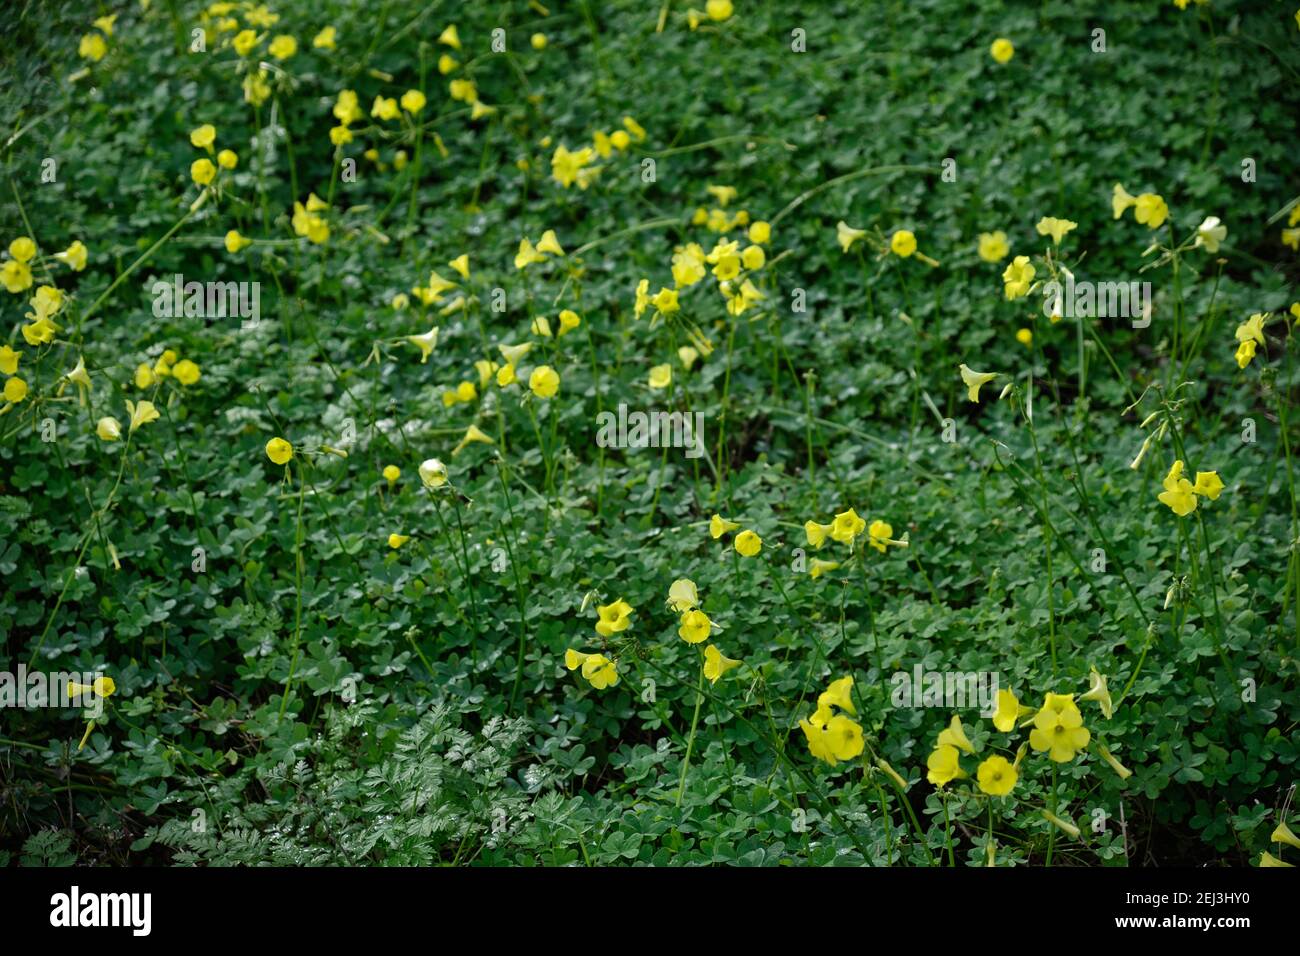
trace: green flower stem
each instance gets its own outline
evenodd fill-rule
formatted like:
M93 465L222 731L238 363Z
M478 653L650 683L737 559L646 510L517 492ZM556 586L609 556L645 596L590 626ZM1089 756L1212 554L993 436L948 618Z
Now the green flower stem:
M697 681L695 705L679 782L678 792L675 806L680 808L684 795L686 779L695 738L697 730L698 720L703 699L704 665L702 652L700 658L700 667Z
M306 487L306 464L302 462L299 466L299 488L294 547L295 563L295 584L296 602L295 621L290 668L283 689L279 717L283 718L286 710L288 697L295 672L299 653L303 601L302 596L302 584L304 560L302 555L303 533L303 509Z

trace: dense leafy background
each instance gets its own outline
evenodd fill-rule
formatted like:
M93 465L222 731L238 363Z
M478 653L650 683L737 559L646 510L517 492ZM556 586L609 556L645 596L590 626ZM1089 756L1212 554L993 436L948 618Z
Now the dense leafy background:
M1285 4L1221 2L1180 12L1172 3L740 2L731 21L691 32L678 2L658 34L658 4L551 1L548 17L526 4L277 2L281 31L300 39L274 110L246 105L230 51L186 52L202 5L156 0L152 5L21 3L4 19L4 243L25 231L17 199L46 251L83 239L92 264L70 283L82 309L178 220L195 196L188 131L205 122L242 158L224 201L208 203L83 325L41 354L45 384L86 356L96 414L122 414L135 367L169 348L200 363L203 378L137 434L113 510L96 523L118 465L75 403L33 403L0 420L0 630L5 668L107 669L120 688L109 715L78 752L84 722L72 711L4 711L0 749L0 858L33 863L929 863L946 846L942 799L924 779L924 758L950 711L892 709L879 686L893 670L995 670L1024 697L1086 690L1090 664L1124 688L1155 624L1142 672L1103 736L1135 775L1123 783L1092 754L1060 770L1060 812L1086 827L1083 840L1058 842L1055 860L1084 865L1257 861L1295 777L1298 712L1294 526L1277 411L1296 384L1283 321L1247 372L1232 363L1236 323L1295 301L1296 259L1267 220L1294 196L1299 31ZM683 342L630 312L637 279L666 284L673 245L713 238L689 219L711 183L733 185L753 218L770 219L812 189L774 228L762 310L731 325L708 283L682 299L719 348L688 373L677 364L672 402L704 414L712 461L596 447L597 411L666 403L645 380ZM1217 468L1229 487L1205 514L1229 669L1220 664L1208 589L1166 611L1165 594L1187 570L1174 516L1154 499L1174 451L1167 441L1130 472L1143 433L1123 410L1150 382L1166 382L1175 291L1167 268L1139 275L1150 232L1109 212L1112 183L1165 195L1180 237L1214 214L1231 230L1221 266L1199 252L1184 264L1181 293L1197 343L1179 413L1192 467ZM390 299L469 251L476 295L506 289L510 310L482 313L491 343L526 340L532 316L574 307L585 326L557 343L562 393L539 412L560 453L560 490L548 514L541 452L516 391L445 409L440 397L483 355L475 321L393 312ZM1156 322L1144 331L1107 321L1087 343L1088 389L1080 395L1076 326L1044 323L1037 298L1005 302L998 267L976 257L977 234L1002 228L1016 253L1042 252L1033 224L1046 214L1078 222L1067 241L1081 277L1153 281ZM327 246L291 243L291 202L330 189L333 97L350 87L363 103L419 85L423 71L445 158L425 138L418 190L390 165L399 142L370 135L346 147L362 175L337 187ZM815 765L794 725L827 680L852 673L872 746L907 778L924 837L911 833L895 798L884 821L874 773ZM682 805L675 805L698 664L663 604L670 582L685 575L697 581L725 652L751 665L708 690ZM849 507L909 534L911 547L817 579L792 571L804 523ZM261 281L264 322L154 318L150 284L177 271L195 279ZM599 693L562 667L565 648L597 646L585 593L637 607L619 686ZM1043 862L1050 768L1033 756L1012 799L998 803L999 862ZM301 589L294 569L298 493L261 450L270 436L337 441L348 418L357 425L350 458L319 461L304 505ZM577 148L631 113L650 135L583 192L548 177L554 143ZM967 403L957 364L1024 376L1033 361L1041 486L1025 421L1006 403ZM836 220L914 232L940 268L839 251ZM491 121L471 123L433 68L445 24L456 21ZM984 863L985 800L950 799L957 862ZM75 84L77 40L95 14L120 12L109 55ZM468 545L462 552L450 498L437 504L418 487L419 461L451 460ZM704 530L715 510L760 531L763 557L743 562ZM515 245L549 228L581 256L515 272ZM469 422L493 423L507 416L502 469L484 445L448 457ZM407 345L372 347L438 323L444 334L427 365ZM228 256L220 239L233 227L273 243ZM17 344L25 300L4 294L4 338ZM1013 38L1017 56L1002 68L987 53L994 36ZM331 23L339 49L311 51L309 37ZM976 747L1006 745L970 714ZM301 652L285 699L301 597ZM1047 632L1054 619L1060 672L1053 682ZM392 462L404 475L391 496L379 471ZM59 159L58 182L40 183L42 158ZM509 54L490 52L493 28L507 30ZM818 187L873 166L905 168ZM59 440L42 442L39 420L56 417ZM1098 807L1113 821L1101 834L1086 828ZM1037 334L1032 354L1013 339L1028 324ZM807 53L790 52L792 29L806 30ZM391 531L415 536L398 552L385 545ZM207 549L206 573L191 572L194 547ZM388 170L360 159L374 143Z

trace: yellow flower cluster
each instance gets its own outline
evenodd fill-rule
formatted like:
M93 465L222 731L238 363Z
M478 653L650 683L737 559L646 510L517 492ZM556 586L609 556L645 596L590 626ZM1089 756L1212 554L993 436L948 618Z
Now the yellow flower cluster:
M1165 504L1179 516L1185 516L1195 511L1200 497L1216 500L1225 486L1216 472L1197 472L1195 484L1184 477L1184 463L1181 459L1174 462L1162 483L1164 489L1157 497L1159 501Z
M565 653L565 666L571 671L581 668L582 676L598 691L618 683L617 657L609 657L602 653L586 653L570 648ZM630 617L635 611L627 602L620 598L610 604L597 607L598 618L595 628L602 638L609 638L626 630L630 625Z
M735 549L742 557L753 557L760 553L762 546L762 540L756 532L746 529L735 536L733 543ZM740 527L739 523L726 519L719 514L714 514L711 518L709 528L711 537L716 540Z
M865 744L861 725L847 715L857 715L851 698L853 676L847 676L831 683L825 692L819 695L817 708L810 718L800 720L799 725L805 736L812 756L833 766L839 762L853 760L864 752Z

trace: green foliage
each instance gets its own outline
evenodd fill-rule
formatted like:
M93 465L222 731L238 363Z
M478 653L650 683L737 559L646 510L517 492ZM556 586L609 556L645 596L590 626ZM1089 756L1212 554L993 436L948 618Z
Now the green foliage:
M999 865L1256 864L1287 809L1300 755L1300 568L1293 483L1296 255L1278 242L1292 196L1300 32L1281 6L1216 0L1207 8L1115 0L1094 16L1067 2L738 3L730 21L688 29L684 6L634 3L494 4L274 2L300 49L260 108L245 102L239 65L199 2L157 0L149 6L18 3L1 46L2 243L30 231L46 254L83 240L92 254L85 273L54 269L69 299L59 339L38 349L23 342L27 297L0 292L4 340L19 349L33 396L0 418L0 667L111 673L118 690L80 748L86 717L68 709L6 711L0 738L0 865L984 865L991 827ZM1093 749L1059 767L1031 752L1012 797L991 801L967 781L940 791L926 782L926 758L952 710L892 706L889 679L918 665L928 671L991 672L1035 708L1045 692L1083 694L1095 666L1118 703L1111 720L1086 702L1087 727L1134 775L1122 781ZM633 317L636 282L668 286L674 247L718 238L691 220L712 184L739 190L729 208L774 223L758 308L734 319L711 279L682 295L683 313L715 346L688 371L677 358L687 325ZM1153 281L1155 324L1048 322L1038 297L1006 301L1001 270L976 255L978 234L1004 229L1017 256L1044 252L1033 224L1047 214L1077 221L1063 256L1080 279ZM596 415L619 404L703 413L707 454L598 447ZM173 276L262 284L261 321L154 317L151 284ZM798 728L829 681L852 674L868 759L819 765ZM486 382L473 403L442 402L499 343L534 342L563 380L550 402ZM1171 433L1133 470L1147 414L1174 425L1190 470L1218 470L1228 488L1187 520L1155 499L1176 452ZM681 641L664 596L679 577L697 582L722 652L745 662L696 698L700 650ZM584 190L551 179L551 155L617 129L628 114L649 132ZM424 84L426 131L363 119L340 152L328 140L339 90L355 89L361 106ZM910 546L851 560L838 543L813 552L802 529L848 508L889 522ZM489 119L473 121L436 69L439 32L454 19ZM197 210L189 131L204 122L241 160ZM1183 253L1178 278L1142 251L1214 215L1230 228L1222 253ZM390 303L468 251L464 310ZM939 267L835 244L837 220L884 235L906 227ZM1172 225L1159 233L1110 212L1113 183L1166 197ZM96 438L95 421L151 394L162 415L122 444ZM200 382L137 389L132 376L169 349L201 365ZM567 648L617 654L620 683L599 691L563 664ZM311 193L329 199L330 242L316 246L294 235L291 208ZM1260 311L1278 313L1252 366L1236 367L1234 327ZM763 554L747 560L705 530L715 512L760 532ZM632 627L609 641L595 635L588 594L633 605ZM516 271L516 246L553 228L569 255ZM77 39L104 13L119 13L104 61L80 62ZM981 758L1020 745L971 711L961 717ZM583 316L578 331L544 342L529 327L569 307ZM425 493L417 468L433 456L448 462L456 492ZM81 356L93 376L88 406L59 381ZM1004 373L969 403L958 364ZM278 435L298 449L287 474L263 450ZM814 555L844 563L818 580L795 568ZM994 37L1012 37L1017 56L1001 67L987 53ZM347 459L313 450L353 425ZM428 362L402 337L442 329ZM497 439L451 455L470 423ZM647 389L650 367L673 364L672 390ZM312 50L311 37L328 23L339 31L336 51ZM1083 831L1075 841L1040 816L1049 807ZM258 241L234 256L223 245L230 228ZM207 53L189 53L192 28L213 27ZM872 755L907 779L901 797ZM505 29L509 53L490 53L493 28ZM806 29L808 53L791 52L793 28ZM358 182L341 181L343 157L358 162ZM58 159L57 181L40 182L45 158Z

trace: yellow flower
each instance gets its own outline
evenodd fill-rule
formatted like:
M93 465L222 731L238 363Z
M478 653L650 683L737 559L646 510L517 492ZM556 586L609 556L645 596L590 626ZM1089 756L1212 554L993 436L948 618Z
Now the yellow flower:
M636 120L629 116L624 116L622 119L623 126L636 142L641 142L645 141L647 135L645 130Z
M697 586L692 580L683 578L675 580L670 587L667 602L668 607L676 613L681 614L698 607L700 603Z
M1078 827L1043 808L1040 812L1042 817L1074 839L1078 838L1080 834Z
M730 670L739 666L741 661L728 658L721 653L714 645L710 644L705 648L703 672L705 678L714 683Z
M815 548L819 548L826 543L826 536L833 531L835 531L835 525L831 524L819 524L815 522L804 522L803 529L809 539L809 544Z
M652 298L648 294L649 280L644 278L639 281L635 292L634 317L639 318L648 306ZM28 284L30 285L30 276Z
M966 735L963 727L958 716L954 715L949 726L940 732L937 741L937 746L941 747L945 745L955 747L968 753L974 754L974 748Z
M837 239L844 253L848 252L854 243L862 239L867 235L866 231L853 228L849 226L842 220L837 223Z
M433 490L440 488L447 483L448 475L446 466L439 459L431 458L422 462L418 470L422 482L426 488Z
M547 37L543 34L539 32L531 35L530 40L530 44L534 50L543 50L547 45Z
M59 259L75 271L79 272L85 269L88 257L87 247L79 240L75 240L65 251L55 254L54 258Z
M992 381L997 377L998 373L981 373L973 371L963 363L959 367L961 377L968 390L968 400L979 403L979 391L982 386Z
M7 344L0 346L0 373L10 376L16 374L20 358L22 353L13 349Z
M712 625L710 620L704 612L696 608L682 613L678 633L681 638L688 643L697 644L705 640L709 637Z
M107 54L107 45L103 37L97 33L92 33L81 36L77 53L83 58L95 62L99 61Z
M1222 242L1226 239L1227 231L1226 226L1222 225L1218 217L1207 217L1198 228L1195 242L1195 246L1205 248L1207 252L1213 254L1217 253Z
M1094 666L1090 670L1090 689L1079 699L1098 702L1100 709L1106 719L1111 719L1113 715L1113 703L1108 690L1106 678L1097 671Z
M853 760L863 752L864 742L860 725L844 714L832 715L829 709L819 708L810 719L800 721L800 727L806 736L812 756L833 766L840 760Z
M41 318L31 324L22 326L21 330L24 338L28 345L35 346L52 341L59 327L48 318Z
M535 249L529 239L525 237L520 242L514 261L515 268L518 270L524 269L528 264L544 262L544 256Z
M236 254L252 243L252 240L243 236L236 230L233 229L228 231L225 237L225 247L230 254Z
M198 382L201 376L199 365L188 359L184 359L177 363L173 370L173 374L177 381L184 386L189 386Z
M9 259L0 266L0 284L3 284L7 291L13 294L19 294L32 286L33 280L29 267L25 264L14 259Z
M372 104L370 116L387 121L396 119L400 114L397 98L386 98L381 95L377 95Z
M127 399L126 405L130 418L129 432L133 432L141 426L160 418L160 414L152 402L147 400L142 400L138 405Z
M1104 747L1098 747L1098 752L1101 757L1122 780L1127 779L1133 772L1123 765Z
M34 241L29 237L23 237L15 238L9 245L9 253L13 258L22 263L27 263L35 256L37 249Z
M671 384L672 376L672 369L670 364L664 364L652 367L649 376L649 387L657 390L666 388Z
M56 314L62 306L64 299L62 292L55 287L43 285L39 287L30 303L34 312L26 313L26 317L34 322L38 322L49 319Z
M579 172L589 164L595 152L590 148L584 148L575 152L570 152L564 145L558 145L551 159L552 177L567 189L578 179Z
M1113 188L1112 201L1113 219L1119 219L1125 211L1137 203L1137 198L1128 193L1121 184L1116 183Z
M1281 860L1273 856L1266 851L1261 854L1259 866L1262 868L1268 867L1277 868L1292 868L1294 865Z
M768 222L761 220L757 220L749 226L747 234L750 242L761 245L766 244L770 241L771 228Z
M1011 300L1028 295L1036 270L1029 260L1028 256L1021 255L1014 258L1004 271L1002 276L1004 283L1004 295L1007 300Z
M120 424L114 417L105 416L98 420L96 428L96 434L102 440L108 442L119 440L121 435Z
M1032 346L1033 334L1031 330L1027 328L1022 328L1017 330L1015 337L1018 342L1026 347Z
M143 390L152 386L156 380L156 376L151 366L146 363L141 363L137 368L134 375L134 383L136 387Z
M1263 327L1272 314L1268 313L1255 313L1245 322L1238 325L1235 331L1235 338L1240 342L1251 340L1260 345L1264 345L1265 341L1263 333Z
M533 334L546 338L551 338L552 334L549 321L545 316L536 316L532 323L530 329Z
M852 702L851 695L853 687L853 677L850 675L834 681L829 684L827 690L818 697L818 710L834 706L856 715L856 710Z
M233 48L238 55L242 57L247 56L257 44L259 42L259 38L256 32L250 29L243 29L231 41Z
M720 514L715 514L711 517L709 526L711 537L716 540L724 534L739 528L739 523L724 519Z
M454 71L459 65L459 61L449 54L444 53L440 55L437 66L440 74L444 76Z
M200 185L209 185L215 178L217 170L215 165L207 158L202 158L193 162L190 169L190 173L193 181Z
M572 671L580 667L592 655L569 648L565 654L565 665L568 670Z
M998 38L993 41L990 50L990 54L995 61L1000 64L1004 64L1010 61L1014 55L1014 47L1011 41L1005 38Z
M1019 718L1033 712L1031 708L1022 705L1012 691L1003 689L998 691L996 710L992 719L994 725L1000 732L1009 733L1014 729Z
M755 245L751 245L742 251L741 260L745 270L754 271L762 268L766 261L766 256L761 246Z
M630 624L630 616L635 610L624 600L620 598L610 604L597 607L598 620L595 626L596 631L604 637L608 637L626 630Z
M560 312L558 316L559 325L558 336L562 337L569 332L579 327L581 323L581 318L577 313L571 310L565 309Z
M15 404L20 402L25 399L28 393L28 387L24 379L13 377L6 380L3 390L3 397L6 402L10 404Z
M326 26L313 37L312 44L313 48L322 49L334 50L336 45L336 28L333 26Z
M1000 755L993 755L982 762L977 769L977 781L981 791L992 796L1005 796L1011 792L1017 782L1018 774L1010 762Z
M189 139L192 145L197 148L204 149L211 153L216 139L216 131L214 126L210 124L204 124L191 131Z
M745 530L736 536L733 543L736 551L744 557L754 557L761 551L762 543L760 536L751 530Z
M554 229L548 229L543 234L536 247L538 252L558 256L564 256L565 252L559 243Z
M914 234L907 230L897 230L891 238L890 246L891 252L903 258L909 257L917 250L917 244Z
M996 263L1005 258L1009 251L1009 246L1007 242L1005 232L1001 231L990 233L981 233L978 242L978 254L981 259L990 263Z
M528 354L532 347L532 342L526 342L518 346L502 345L498 345L498 349L509 366L517 366L522 359Z
M592 654L582 664L582 674L596 690L604 689L617 683L618 679L616 664L602 654Z
M1216 501L1225 486L1216 472L1198 472L1193 487L1194 494L1206 497Z
M815 558L810 561L809 570L810 577L815 580L823 574L837 569L841 566L839 562L833 561L827 561Z
M448 265L464 279L468 280L470 276L469 254L465 253L449 261Z
M401 472L398 466L389 464L382 471L382 475L386 480L391 488L400 477Z
M1049 751L1049 758L1058 763L1069 762L1088 742L1091 734L1083 725L1082 716L1074 702L1073 696L1047 693L1043 707L1035 715L1029 741L1031 748L1037 752Z
M516 380L515 368L513 364L507 364L498 369L496 374L496 378L498 386L503 388L515 382Z
M238 156L233 150L227 149L222 149L217 156L217 163L221 168L229 170L236 168L238 161Z
M465 435L452 452L453 457L457 455L466 447L471 443L478 443L493 444L493 439L475 425L471 424L467 429Z
M927 757L927 780L936 787L942 787L956 779L963 779L969 775L960 767L958 750L950 745L940 745Z
M1240 343L1235 353L1235 360L1240 368L1244 369L1251 361L1255 355L1257 347L1254 341L1248 339Z
M429 356L437 345L439 331L439 327L433 327L426 334L406 336L406 340L420 349L421 355L421 364L425 364Z
M1168 208L1163 198L1156 194L1150 193L1143 193L1137 197L1135 205L1135 217L1138 223L1145 224L1152 230L1159 228L1166 220L1168 216Z
M1175 460L1163 482L1164 491L1157 496L1158 500L1168 506L1180 517L1185 516L1195 511L1198 503L1193 484L1183 476L1184 464L1181 460Z
M114 30L114 25L117 18L117 14L98 17L92 21L92 25L98 29L106 36L112 37Z
M270 97L272 90L267 80L267 70L260 70L256 73L249 72L245 77L243 87L245 101L256 107L265 102Z
M390 549L396 550L410 540L410 536L393 533L388 536L387 542Z
M1052 237L1054 244L1059 246L1061 239L1068 233L1077 227L1077 223L1069 220L1052 217L1044 217L1036 224L1036 229L1039 235Z
M285 465L293 456L293 447L290 442L280 437L274 437L266 443L265 452L268 458L276 465Z
M427 101L425 96L420 90L410 89L403 93L400 99L400 104L403 109L412 114L418 114L425 106Z
M1300 849L1300 840L1284 821L1279 824L1272 833L1270 837L1270 842L1284 843L1290 846Z
M893 530L891 525L881 520L874 520L867 529L868 535L868 541L869 545L882 553L886 552L887 546L891 545L903 547L907 547L909 543L905 540L897 541L892 538Z
M465 79L452 80L449 84L449 93L452 99L468 103L472 103L476 101L478 97L476 86L472 81Z
M116 684L112 677L100 677L94 679L91 685L85 685L71 680L67 685L66 692L69 698L92 693L100 697L108 697L116 692Z
M280 60L286 60L297 53L297 40L290 35L283 34L275 37L268 46L268 50L273 57Z
M557 393L560 383L559 375L549 366L542 365L532 370L529 379L529 388L534 395L542 399L550 399Z
M688 287L695 284L703 279L706 273L705 266L705 255L702 248L696 243L690 243L673 254L671 269L675 283L678 288Z
M851 546L856 537L866 529L866 522L856 514L855 509L851 508L844 512L836 514L831 527L831 537L836 541Z
M457 50L461 50L461 43L458 34L457 28L454 24L446 27L438 37L438 42Z
M733 5L731 0L708 0L705 7L705 11L710 20L717 22L724 21L733 15Z

